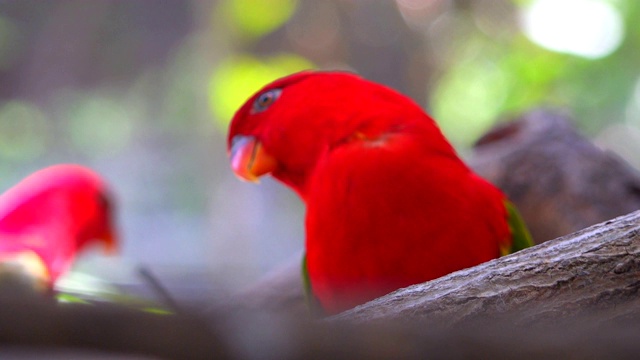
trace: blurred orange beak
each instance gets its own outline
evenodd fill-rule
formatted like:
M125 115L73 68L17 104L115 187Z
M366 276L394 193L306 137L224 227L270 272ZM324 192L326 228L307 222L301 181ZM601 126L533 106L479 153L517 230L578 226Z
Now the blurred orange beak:
M252 136L238 135L232 138L232 146L230 150L230 157L231 167L237 177L242 180L257 183L259 182L259 177L272 172L277 166L277 162L274 157L267 153L261 143Z
M111 228L109 228L106 232L105 234L100 237L99 238L102 243L103 243L104 247L105 253L109 255L114 255L118 253L118 243L117 238Z

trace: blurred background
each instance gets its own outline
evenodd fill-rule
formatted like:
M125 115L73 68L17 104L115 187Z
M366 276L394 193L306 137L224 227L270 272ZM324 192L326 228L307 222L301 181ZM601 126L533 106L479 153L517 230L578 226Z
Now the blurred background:
M235 180L226 160L226 128L236 108L263 85L281 76L307 68L348 69L407 94L432 114L464 157L474 140L493 125L533 107L563 107L574 113L579 128L603 147L616 151L638 168L640 163L640 78L640 2L633 0L230 0L156 1L4 0L0 6L0 189L7 189L29 173L52 163L72 162L88 165L105 176L116 192L122 245L119 257L106 259L97 250L82 258L76 269L119 283L140 283L136 268L146 267L185 292L214 293L247 285L303 248L304 207L292 192L268 178L258 186Z

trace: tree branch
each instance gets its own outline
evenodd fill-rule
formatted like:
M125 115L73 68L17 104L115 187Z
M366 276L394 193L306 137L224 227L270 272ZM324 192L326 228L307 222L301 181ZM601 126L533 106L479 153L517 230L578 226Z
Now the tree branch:
M469 162L470 166L478 173L503 190L519 209L531 231L535 241L539 243L580 230L600 222L640 209L640 173L615 154L601 149L577 132L570 117L563 112L539 109L524 114L518 118L498 126L490 131L477 142Z
M640 287L640 211L591 227L565 237L547 242L511 255L456 272L435 280L403 289L365 304L337 317L359 322L378 320L427 320L431 322L441 321L453 325L467 321L502 316L512 317L518 323L525 324L597 315L602 322L640 314L640 298L638 294Z

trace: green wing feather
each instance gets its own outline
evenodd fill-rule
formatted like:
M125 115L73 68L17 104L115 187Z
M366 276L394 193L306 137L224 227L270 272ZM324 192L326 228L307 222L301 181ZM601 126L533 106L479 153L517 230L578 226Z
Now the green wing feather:
M508 217L508 223L512 236L512 242L510 248L501 248L501 256L507 255L523 249L534 245L532 238L519 212L513 203L506 199L504 202Z
M306 301L311 313L318 316L323 316L324 312L322 308L318 299L314 295L311 287L311 283L308 271L306 254L304 254L302 261L302 274L303 284L305 296Z
M303 282L304 292L307 300L308 302L309 298L313 296L311 288L310 278L308 273L307 262L306 254L303 254L302 262L302 266L301 270Z

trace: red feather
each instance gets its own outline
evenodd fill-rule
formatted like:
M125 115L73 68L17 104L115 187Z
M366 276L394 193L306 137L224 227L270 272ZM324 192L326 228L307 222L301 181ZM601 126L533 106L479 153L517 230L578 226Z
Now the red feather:
M111 207L107 186L98 175L89 169L76 165L57 165L35 172L0 196L0 260L8 260L25 252L32 252L38 256L46 268L47 283L51 286L59 276L69 268L77 252L94 240L102 240L109 249L115 246L114 232L112 228Z
M313 292L328 313L339 312L399 288L426 281L498 257L501 249L511 242L503 193L470 171L458 157L433 120L408 98L388 88L347 73L321 72L304 72L287 77L267 86L250 99L237 113L230 126L229 143L231 155L237 159L240 153L233 145L240 138L250 137L275 164L268 168L273 176L294 189L306 202L306 249L308 272ZM234 168L241 177L243 171L253 171L255 150L245 163L237 160L236 164L249 164L246 170ZM276 99L268 100L269 93Z

